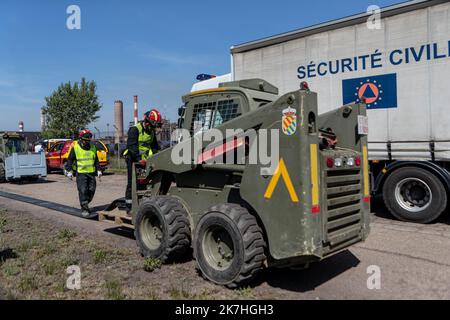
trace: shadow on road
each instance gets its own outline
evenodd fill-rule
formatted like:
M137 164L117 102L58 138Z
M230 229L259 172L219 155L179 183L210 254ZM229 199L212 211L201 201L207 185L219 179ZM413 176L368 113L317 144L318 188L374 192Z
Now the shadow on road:
M16 185L29 185L44 184L53 183L57 182L57 181L45 179L39 179L37 180L26 180L12 181L9 183Z
M270 286L296 292L304 292L311 291L323 284L329 281L350 269L356 267L361 261L349 251L345 250L337 254L318 263L311 264L310 268L303 270L281 269L268 269L258 277L259 281L267 282ZM254 285L259 285L262 283L258 283Z
M440 223L450 225L450 212L449 214L450 209L448 207L446 211L436 220L436 223Z
M134 235L134 231L128 228L118 227L113 227L111 228L105 229L104 231L112 234L128 238L133 240L135 239Z
M382 198L380 195L378 195L371 198L371 210L374 214L376 217L393 220L397 219L391 215L386 207Z

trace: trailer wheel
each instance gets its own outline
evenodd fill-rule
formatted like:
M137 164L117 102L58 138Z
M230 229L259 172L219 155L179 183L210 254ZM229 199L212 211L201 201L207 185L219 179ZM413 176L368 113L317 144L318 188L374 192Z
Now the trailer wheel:
M442 182L432 173L423 169L414 167L404 167L396 170L388 176L383 186L383 196L385 204L391 213L397 218L403 221L422 223L429 223L437 219L444 211L447 205L447 192Z
M232 204L223 204L211 208L200 220L196 228L194 242L194 256L197 262L199 270L205 278L220 285L224 285L230 288L235 288L251 281L262 268L266 257L264 252L266 246L261 229L258 225L256 219L244 208L238 205Z
M6 177L5 168L3 163L0 163L0 183L6 182Z
M135 219L135 237L141 254L145 257L151 257L159 259L162 263L180 260L190 247L190 231L188 215L181 203L175 198L168 196L158 196L143 201L140 206Z

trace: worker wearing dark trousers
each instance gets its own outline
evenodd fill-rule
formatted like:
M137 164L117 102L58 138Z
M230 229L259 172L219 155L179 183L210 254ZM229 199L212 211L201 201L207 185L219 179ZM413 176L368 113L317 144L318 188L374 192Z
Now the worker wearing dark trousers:
M92 134L89 130L85 130L80 133L79 141L73 147L70 153L66 164L67 176L71 179L73 175L72 171L76 166L76 178L80 204L83 217L87 217L90 215L91 211L88 204L93 200L96 190L96 176L101 177L102 173L100 169L96 146L91 142Z
M157 141L155 129L161 125L161 116L158 110L154 109L144 114L144 120L140 122L135 126L131 127L128 132L127 148L124 152L124 155L127 161L127 184L125 196L126 200L127 211L131 211L132 201L132 187L133 163L138 163L145 168L146 164L146 159L159 151L159 146Z

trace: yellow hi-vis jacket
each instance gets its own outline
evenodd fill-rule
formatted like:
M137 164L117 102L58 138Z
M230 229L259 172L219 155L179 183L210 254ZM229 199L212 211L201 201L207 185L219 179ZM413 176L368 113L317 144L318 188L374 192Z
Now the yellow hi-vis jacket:
M94 144L91 143L90 149L88 150L84 150L80 145L76 144L74 147L75 154L76 158L76 169L78 173L95 173L96 171L95 162L97 154L97 150Z
M140 160L147 160L148 158L149 157L153 155L153 152L151 147L154 139L155 138L155 134L153 130L152 130L150 134L145 131L142 125L143 124L139 122L135 127L137 128L139 133L138 140L138 148L139 152ZM123 155L125 156L129 153L128 149L124 151Z
M154 138L154 134L153 129L150 135L144 129L141 123L138 123L137 126L136 126L139 132L139 153L141 157L142 160L146 160L149 157L153 155L153 152L151 148L152 143Z

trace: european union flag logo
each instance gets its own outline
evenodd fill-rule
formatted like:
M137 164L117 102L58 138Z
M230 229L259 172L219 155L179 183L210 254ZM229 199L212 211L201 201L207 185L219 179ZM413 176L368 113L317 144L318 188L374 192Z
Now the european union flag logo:
M355 103L361 103L364 96L367 105L367 109L376 109L397 108L397 76L395 73L389 74L344 80L343 81L343 104Z

